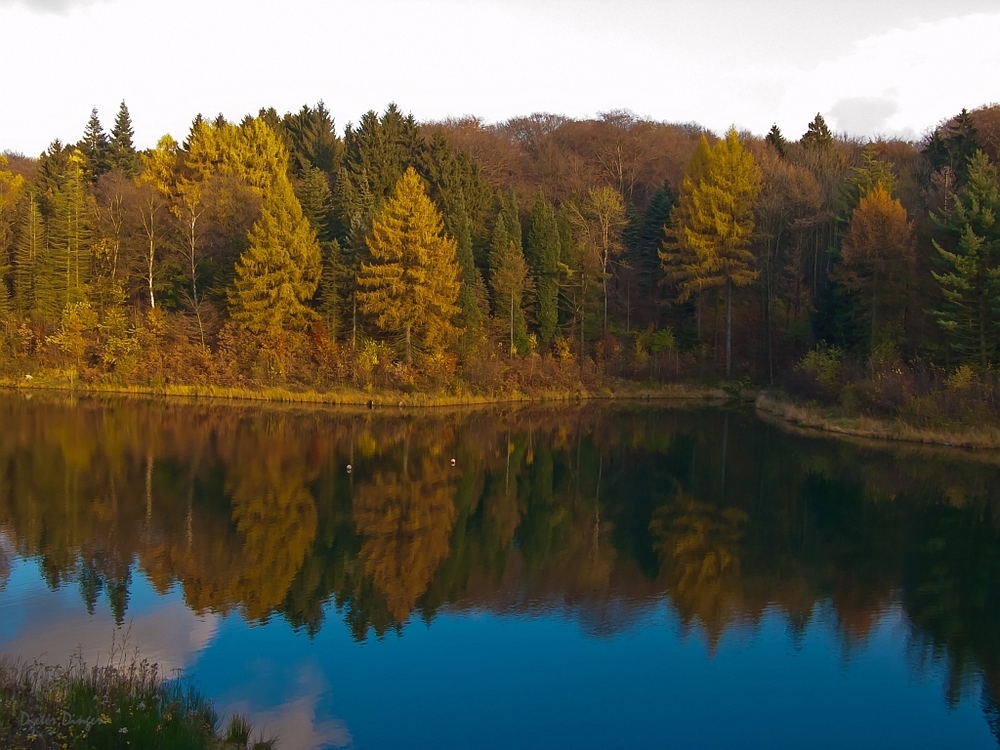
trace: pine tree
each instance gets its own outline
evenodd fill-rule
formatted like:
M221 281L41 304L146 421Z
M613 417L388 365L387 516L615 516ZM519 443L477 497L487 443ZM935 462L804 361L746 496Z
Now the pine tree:
M77 144L77 148L84 158L84 164L83 169L87 177L92 181L109 170L109 155L110 145L99 118L96 106L92 112L85 129L83 139Z
M862 151L861 158L861 164L852 168L843 192L843 214L849 218L851 214L863 197L869 193L877 185L881 184L890 195L895 192L897 185L897 180L892 164L881 160L872 145L868 143Z
M527 255L535 280L535 297L537 305L537 316L539 343L544 350L550 347L558 324L558 305L560 248L559 233L555 213L540 188L531 213L527 246Z
M980 367L985 371L996 351L996 341L1000 330L996 314L1000 301L1000 182L997 169L982 151L978 151L969 162L967 188L955 201L952 210L930 217L938 238L932 242L940 258L941 273L931 272L941 291L942 300L934 314L939 326L946 332L948 346L962 361L977 360Z
M780 157L784 158L786 154L787 141L783 135L779 127L774 123L764 140L773 147Z
M637 263L640 286L640 294L649 304L654 300L656 286L659 280L660 260L659 256L662 240L670 224L670 219L675 203L675 197L669 183L665 182L654 193L646 210L642 215L639 232L636 242Z
M810 149L817 149L822 150L833 144L833 136L830 130L821 114L817 114L807 127L807 132L802 136L801 141L802 145Z
M382 331L402 337L405 361L412 363L414 349L422 349L432 356L440 356L454 335L452 320L459 310L455 304L459 293L457 242L443 235L443 220L426 193L422 180L413 168L408 168L398 182L392 196L374 219L366 242L371 261L360 264L358 301L364 314L371 316Z
M490 265L490 285L493 295L493 312L496 319L504 322L509 334L509 351L512 357L515 352L526 354L530 350L522 304L525 291L528 286L528 268L522 251L508 233L506 227L507 219L503 212L497 217L489 259Z
M139 175L142 169L142 163L133 143L134 132L129 112L126 103L122 101L111 133L111 137L108 149L108 164L113 169L119 169L127 176L134 179Z

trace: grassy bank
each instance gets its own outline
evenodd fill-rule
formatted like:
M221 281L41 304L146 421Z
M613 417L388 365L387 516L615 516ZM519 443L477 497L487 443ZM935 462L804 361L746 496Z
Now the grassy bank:
M527 393L517 391L489 394L408 392L343 389L320 391L304 388L274 387L231 387L204 385L183 385L171 384L159 387L45 380L17 381L0 379L0 387L19 391L54 390L83 394L127 395L270 402L296 404L314 404L348 406L443 407L511 403L571 402L602 399L611 400L726 400L731 395L720 388L680 383L674 383L651 386L623 381L593 390L583 388L570 390L545 389Z
M901 419L879 419L866 416L852 416L810 405L798 404L776 394L761 394L754 403L758 414L768 415L776 421L804 431L880 441L898 441L979 450L1000 450L1000 429L986 426L967 426L952 424L930 427L911 424Z
M211 704L194 689L175 680L164 679L155 664L134 658L126 662L110 663L102 667L90 667L76 659L66 666L49 666L36 663L26 664L0 659L0 747L16 750L107 750L129 748L157 750L268 750L275 746L275 740L256 740L248 720L238 715L232 716L224 731L220 731L218 717Z

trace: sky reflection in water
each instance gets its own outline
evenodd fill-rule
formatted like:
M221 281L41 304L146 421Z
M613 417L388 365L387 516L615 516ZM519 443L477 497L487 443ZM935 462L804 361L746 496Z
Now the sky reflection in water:
M0 398L0 565L0 653L62 662L78 647L89 660L107 653L118 621L128 632L128 644L169 670L183 670L226 711L242 711L283 738L282 748L359 747L996 747L1000 560L997 467L992 462L925 452L887 452L789 437L748 417L711 412L595 409L397 416Z

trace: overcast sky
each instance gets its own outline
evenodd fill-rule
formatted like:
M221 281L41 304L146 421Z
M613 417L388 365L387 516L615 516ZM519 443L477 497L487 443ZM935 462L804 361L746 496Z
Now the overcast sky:
M665 121L694 121L720 132L731 124L763 134L776 122L789 137L798 137L816 112L822 112L836 130L858 135L899 135L915 138L947 116L1000 99L1000 0L425 0L169 0L0 0L0 31L5 57L0 74L0 149L37 154L54 138L77 141L94 105L109 131L121 99L130 107L139 147L151 146L166 131L181 139L197 112L237 119L266 105L283 112L324 99L339 127L393 101L420 120L475 114L490 122L541 111L582 117L617 108Z

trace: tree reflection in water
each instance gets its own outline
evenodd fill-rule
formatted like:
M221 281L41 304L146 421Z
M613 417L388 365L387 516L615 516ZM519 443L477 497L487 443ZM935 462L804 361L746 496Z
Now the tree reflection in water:
M0 398L0 588L8 577L14 555L37 558L49 586L76 585L89 611L106 595L119 623L126 617L132 573L138 567L161 592L178 583L189 607L198 612L239 612L252 621L278 616L313 634L336 609L359 640L401 629L415 614L430 621L438 609L530 612L554 607L573 614L594 635L625 629L655 602L667 600L684 627L701 634L711 651L733 627L754 628L768 611L782 611L796 639L819 617L835 623L846 653L865 640L891 607L901 607L909 627L909 652L915 668L947 664L946 699L951 703L977 697L996 734L1000 676L1000 460L917 449L878 449L791 437L745 416L644 408L574 408L427 413L417 415L91 400Z

